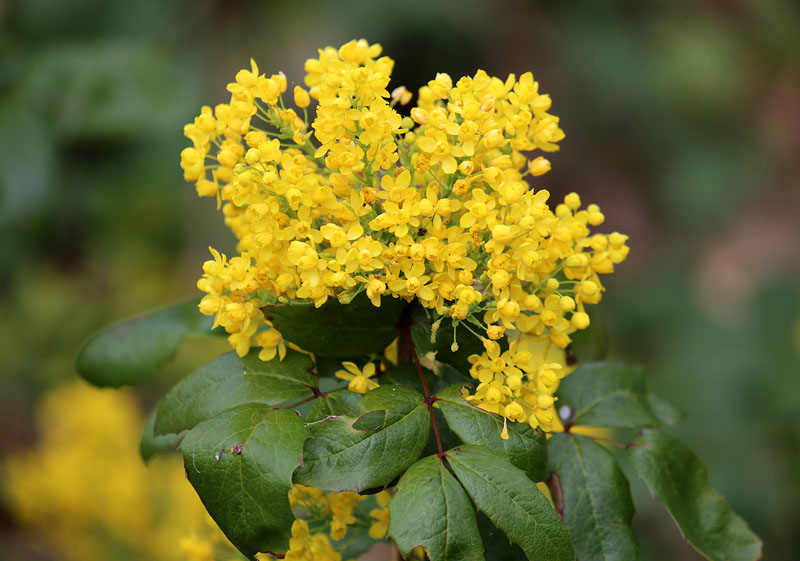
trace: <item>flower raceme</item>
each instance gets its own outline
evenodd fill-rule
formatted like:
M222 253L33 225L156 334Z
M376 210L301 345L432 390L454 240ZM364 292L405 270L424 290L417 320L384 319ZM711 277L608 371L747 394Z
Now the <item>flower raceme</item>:
M528 184L525 176L540 177L550 171L550 161L535 152L555 152L564 136L558 118L549 113L551 100L529 73L501 80L482 71L455 81L441 73L420 89L410 117L402 117L394 107L410 103L411 93L403 87L388 89L394 61L381 54L381 46L361 40L319 50L319 56L305 62L305 87L295 86L290 95L284 74L263 75L254 61L229 84L230 103L205 108L184 131L193 144L180 154L185 179L195 183L199 196L216 197L225 221L237 237L239 255L229 258L213 250L198 286L205 294L199 309L225 329L236 352L244 356L254 343L262 346L262 360L285 355L285 342L259 309L270 302L309 301L320 307L331 298L346 304L363 291L375 307L387 297L418 301L437 321L447 317L485 340L485 353L471 356L471 374L479 383L470 401L507 419L550 430L556 418L552 396L565 372L561 362L543 359L552 350L566 349L572 333L590 326L586 306L600 302L604 289L600 278L628 256L627 235L591 232L605 220L597 205L584 206L574 192L551 210L548 191ZM364 373L349 368L341 374L364 392L377 383Z

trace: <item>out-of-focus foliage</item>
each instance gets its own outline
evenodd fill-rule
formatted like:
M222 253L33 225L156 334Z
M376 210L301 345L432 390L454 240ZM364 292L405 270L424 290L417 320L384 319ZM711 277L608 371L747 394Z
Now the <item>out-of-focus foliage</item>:
M639 2L632 1L524 2L518 0L379 3L369 1L239 2L10 0L0 12L0 352L0 452L5 454L46 437L34 428L30 405L43 390L71 376L74 355L83 338L96 327L140 310L191 297L207 245L231 246L208 201L197 201L181 176L176 157L184 143L180 126L197 113L201 100L223 101L228 93L217 87L253 56L267 73L285 69L291 83L302 80L298 69L319 44L339 44L356 36L380 43L397 58L396 82L414 90L443 68L455 77L480 67L495 75L530 70L556 101L567 138L542 186L558 197L576 189L603 208L609 228L631 233L631 256L610 286L603 308L614 356L646 365L651 386L688 414L676 431L710 467L712 482L765 540L765 559L789 559L800 549L800 375L800 225L800 9L790 0ZM695 559L666 516L638 499L635 522L644 559ZM31 559L31 543L50 539L11 514L4 481L0 557ZM146 404L180 374L219 353L205 344L189 345L141 397ZM50 547L43 559L65 559L61 548ZM641 484L633 489L636 500L647 493Z

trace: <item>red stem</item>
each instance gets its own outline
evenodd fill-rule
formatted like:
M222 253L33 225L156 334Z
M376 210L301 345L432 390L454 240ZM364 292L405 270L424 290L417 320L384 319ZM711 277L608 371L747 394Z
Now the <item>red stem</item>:
M410 349L416 365L424 391L425 401L428 407L436 440L438 451L437 458L438 456L440 463L446 455L443 450L433 408L433 403L438 400L436 397L432 397L430 394L426 379L414 345L409 333L406 330L406 335L411 342Z

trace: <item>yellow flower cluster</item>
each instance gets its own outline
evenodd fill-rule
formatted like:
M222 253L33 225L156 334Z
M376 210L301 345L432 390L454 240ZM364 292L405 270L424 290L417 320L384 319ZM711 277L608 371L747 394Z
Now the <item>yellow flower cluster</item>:
M566 352L548 339L519 332L510 342L508 350L502 352L499 343L484 339L485 351L482 355L473 355L469 358L472 365L470 374L480 382L473 396L465 392L464 398L483 409L503 416L511 421L528 423L534 428L539 427L546 431L557 431L561 425L556 412L554 394L561 379L575 368L567 364ZM501 437L508 440L508 432L504 429Z
M562 350L570 343L570 334L590 325L585 306L600 301L604 289L599 275L610 273L628 254L626 235L592 233L590 228L604 223L602 211L593 203L583 208L579 196L572 192L553 210L548 206L549 192L526 183L526 176L538 177L550 170L550 162L532 151L554 152L564 135L550 109L551 101L529 73L501 80L482 71L455 81L441 73L419 90L417 105L403 118L394 108L412 97L404 87L387 90L394 62L381 54L381 47L362 40L320 50L318 58L307 60L305 86L292 89L295 108L286 108L287 81L282 74L263 76L254 62L229 85L231 103L206 108L184 131L194 144L180 155L186 179L195 182L199 195L217 197L227 224L239 239L239 255L230 259L212 250L214 259L206 262L198 287L206 294L199 307L227 330L231 344L241 356L256 343L264 360L286 352L282 336L270 326L259 309L269 302L311 301L320 306L333 297L346 304L363 291L376 307L386 297L416 300L439 320L446 317L487 340L485 353L477 359L471 373L482 382L475 403L510 419L548 428L552 415L552 395L563 372L527 358L526 347L548 341ZM509 332L517 342L503 354L496 343ZM308 111L312 99L317 101L315 117L309 122Z
M176 456L154 458L147 467L142 463L138 450L141 427L144 421L138 409L135 395L130 391L98 389L77 380L48 394L37 404L37 423L41 438L35 448L9 455L3 460L4 490L11 514L35 534L43 556L50 557L55 550L58 558L73 561L126 558L168 561L203 561L243 559L210 519L197 496L182 475L181 460Z
M330 525L330 538L336 541L343 539L347 532L348 526L356 521L353 513L362 497L357 493L350 491L346 491L338 493L332 493L299 484L294 485L289 497L293 509L298 509L315 520L328 520Z
M290 548L285 557L286 561L341 561L341 555L335 549L330 540L339 541L345 538L349 527L357 522L355 512L360 502L368 498L351 491L333 493L302 485L296 483L289 495L290 502L296 513L300 516L293 524ZM379 508L373 509L369 513L375 520L369 529L369 536L375 539L383 539L388 528L388 510L386 506L391 495L384 491L377 494L376 498ZM328 533L310 530L309 521L313 521L314 527L319 528L320 523L331 529ZM263 555L263 559L271 559L268 555Z
M292 536L290 540L290 548L285 555L285 561L342 561L341 555L334 549L326 535L321 533L311 534L308 524L305 520L298 519L294 521L291 530ZM272 559L271 555L259 554L256 558L267 560Z

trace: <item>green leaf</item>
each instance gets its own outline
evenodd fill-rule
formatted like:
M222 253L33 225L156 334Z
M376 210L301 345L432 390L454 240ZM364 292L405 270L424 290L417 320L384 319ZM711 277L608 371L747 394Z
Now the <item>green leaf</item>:
M709 560L752 561L761 558L761 541L748 527L745 521L733 511L722 496L710 486L706 467L688 447L675 438L659 430L643 430L628 450L628 457L656 500L662 503L672 516L683 535L696 550Z
M430 561L483 561L483 546L476 522L474 507L461 486L455 478L443 465L436 456L428 456L411 466L398 483L398 490L389 503L390 519L389 534L395 541L401 553L406 557L416 545L427 547Z
M450 365L466 376L469 372L471 365L467 358L473 354L481 354L484 350L482 341L462 325L456 327L456 334L454 340L453 321L449 318L443 319L435 335L435 340L431 343L433 320L427 314L425 309L418 305L414 305L411 312L412 322L410 328L413 343L419 355L436 350L436 360ZM458 348L455 352L450 348L455 340L458 344Z
M371 433L381 429L385 426L387 415L387 411L384 409L379 409L377 410L369 411L358 417L352 424L352 428L357 431L362 432Z
M572 340L568 348L568 352L580 363L602 361L606 359L608 354L608 335L606 327L601 314L599 313L598 306L587 306L586 311L590 318L590 327L586 329L577 331L570 336Z
M364 396L360 394L345 390L339 391L331 392L323 396L317 397L308 414L307 421L311 423L322 420L327 417L332 416L344 415L352 417L358 417L363 411L361 404Z
M430 425L429 414L422 395L410 389L392 385L376 388L366 394L361 404L363 411L385 410L385 422L379 429L370 431L357 430L356 425L359 419L344 415L328 417L308 425L313 437L306 442L303 455L304 464L295 474L295 482L330 491L356 490L356 492L386 485L416 461L426 444Z
M561 433L553 436L548 442L549 461L550 469L557 475L562 492L563 506L562 519L569 530L579 561L625 561L638 559L638 546L630 526L634 511L628 482L615 459L607 450L587 437L571 434Z
M474 382L473 379L463 374L451 366L444 364L440 364L437 374L424 368L423 370L430 393L436 393L449 386L455 384L466 384ZM391 369L381 377L381 384L397 384L412 388L420 392L423 392L422 384L415 364L402 364Z
M653 414L658 418L661 423L667 425L674 425L681 421L685 416L683 412L670 402L653 393L647 395L647 401Z
M465 445L447 452L449 463L455 474L477 506L498 527L503 530L509 539L519 545L531 560L570 561L574 560L574 552L569 533L548 501L524 472L512 465L508 460L497 455L485 447L474 445Z
M626 427L657 426L661 424L651 410L647 398L648 392L642 369L618 363L588 363L580 365L570 374L563 379L558 391L559 405L566 403L573 409L572 424L609 427Z
M176 433L189 429L221 412L246 403L260 403L273 406L311 395L311 387L316 385L318 379L307 370L313 365L308 355L289 349L283 361L276 359L265 362L258 358L259 349L254 349L242 359L234 352L227 353L200 367L182 380L165 395L158 407L155 428L155 435Z
M341 358L337 358L315 355L314 357L315 367L318 375L322 378L331 378L341 382L340 379L335 378L335 373L340 370L344 369ZM356 362L363 368L363 363L354 357L348 357L350 361Z
M245 555L251 556L258 552L283 553L288 549L292 523L295 519L288 499L293 471L300 465L303 443L310 434L302 419L294 411L276 410L264 404L246 404L223 413L198 425L186 437L181 445L188 477L210 514L231 542Z
M186 335L190 333L211 333L212 319L201 314L197 308L197 300L191 300L130 319L105 328L90 337L79 352L76 363L77 372L86 380L96 385L117 387L136 384L154 373L171 358Z
M454 385L447 388L436 395L441 399L437 403L449 426L464 443L483 445L499 455L506 458L515 466L521 469L534 481L544 481L547 477L547 457L545 435L526 424L511 422L507 423L509 439L504 441L500 435L503 428L503 417L478 409L460 396L461 385Z
M285 305L268 305L263 308L264 314L284 337L305 350L321 356L345 358L381 352L400 334L396 326L401 319L405 302L399 299L383 298L381 307L375 308L365 295L360 295L348 304L344 305L335 300L330 300L319 308L315 308L313 303L293 303Z
M148 416L140 440L140 454L142 458L146 463L156 455L163 453L177 451L178 447L186 433L174 434L163 436L155 436L154 429L156 414L155 408Z

